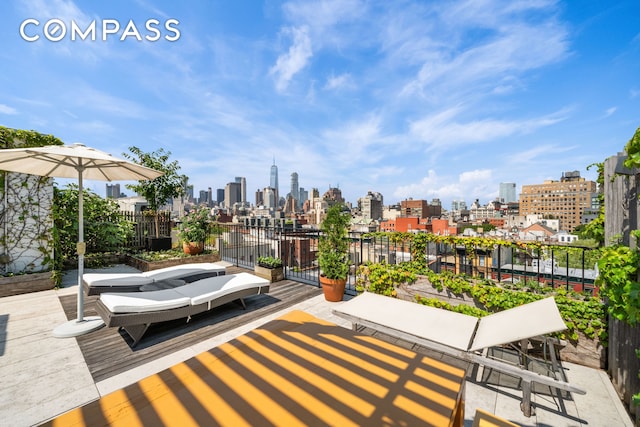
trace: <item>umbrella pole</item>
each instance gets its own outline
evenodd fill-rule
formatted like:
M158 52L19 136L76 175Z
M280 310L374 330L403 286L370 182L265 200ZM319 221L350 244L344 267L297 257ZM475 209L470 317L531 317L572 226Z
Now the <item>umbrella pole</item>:
M78 273L77 282L78 286L77 299L77 322L83 322L84 302L84 293L82 287L83 283L84 257L86 245L84 243L83 207L83 174L81 168L79 172L78 184L79 188L78 201L78 214L79 218L78 227L78 240L77 244L78 266Z
M78 185L79 189L78 200L78 206L79 214L77 251L78 259L77 306L77 319L69 321L57 327L53 331L53 336L60 338L74 337L85 334L96 330L104 326L104 321L98 316L84 317L84 293L82 284L84 265L84 256L86 246L84 242L83 209L83 172L82 159L79 159L78 174Z

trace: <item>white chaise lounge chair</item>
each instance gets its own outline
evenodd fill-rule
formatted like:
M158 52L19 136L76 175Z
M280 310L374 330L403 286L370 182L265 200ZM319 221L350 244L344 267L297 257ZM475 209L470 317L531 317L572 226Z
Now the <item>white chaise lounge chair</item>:
M186 318L188 322L192 315L207 311L226 303L237 300L246 308L243 298L253 295L268 293L270 284L268 280L244 272L235 274L205 278L174 288L145 292L111 293L102 293L96 303L96 309L98 313L109 327L122 327L133 340L133 347L138 343L151 324L171 320Z
M413 342L453 356L509 374L522 379L523 397L521 408L526 417L531 415L531 387L533 382L584 395L585 390L560 380L533 372L506 362L488 357L480 351L495 346L516 342L567 329L553 298L547 298L480 318L371 293L366 292L334 308L333 313L352 322L354 329L359 325L374 329L398 338Z
M83 274L83 287L87 295L96 295L106 292L133 292L140 291L143 286L161 282L166 282L171 281L171 287L209 277L213 277L225 274L225 267L219 264L213 263L192 263L163 268L140 273L87 273Z

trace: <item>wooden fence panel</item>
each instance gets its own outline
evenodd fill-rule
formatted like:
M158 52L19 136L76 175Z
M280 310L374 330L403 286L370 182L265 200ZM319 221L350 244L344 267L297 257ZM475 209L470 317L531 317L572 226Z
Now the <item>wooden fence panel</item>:
M140 212L121 211L121 213L126 220L132 222L134 225L134 236L127 242L126 247L139 249L147 247L146 246L147 237L154 236L155 234L155 229L154 216ZM172 225L169 212L160 212L158 218L159 230L160 236L170 236L171 234Z
M640 379L637 374L640 372L640 360L636 355L636 349L640 349L640 326L633 327L624 322L609 316L609 325L608 370L615 388L631 414L635 416L637 426L640 419L640 413L637 406L633 404L632 397L635 394L640 392Z
M605 228L605 244L614 244L620 237L623 244L635 249L636 244L635 239L630 239L630 232L639 228L638 217L638 176L635 171L631 171L623 167L624 154L619 154L606 159L604 163ZM639 426L640 412L632 401L633 394L640 392L640 380L638 376L640 369L640 362L635 351L640 348L640 326L632 327L626 323L609 316L608 330L609 334L608 358L608 372L615 388L630 413L635 416L637 425Z

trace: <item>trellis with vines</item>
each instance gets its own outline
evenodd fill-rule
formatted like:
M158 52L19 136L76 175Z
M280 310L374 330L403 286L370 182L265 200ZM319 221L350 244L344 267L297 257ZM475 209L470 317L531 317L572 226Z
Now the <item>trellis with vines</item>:
M459 247L465 247L470 253L481 250L489 251L499 246L508 246L531 252L540 252L546 249L577 251L582 249L563 246L545 245L539 242L516 242L480 237L442 236L425 233L382 233L370 233L370 236L385 237L394 242L401 243L411 248L413 261L397 264L375 264L371 263L361 266L357 272L356 285L358 291L369 291L393 297L397 297L397 287L402 284L415 282L419 275L425 276L434 287L439 290L446 289L456 295L469 294L485 306L486 310L461 304L457 306L446 303L435 298L415 297L418 303L446 309L480 317L496 311L500 311L540 299L553 294L568 328L566 332L558 335L562 338L577 341L580 332L589 339L598 338L604 346L607 341L606 316L605 308L600 298L562 289L526 283L518 289L510 289L500 286L491 279L478 279L446 271L442 273L435 273L427 267L426 249L429 242L446 244Z
M5 275L9 274L56 270L53 250L55 238L52 225L51 208L53 193L52 178L5 172L0 172L0 190L2 197L0 217L0 242L3 259L0 267ZM52 135L46 135L33 131L12 129L0 126L0 147L4 149L34 147L49 145L63 145L62 141Z

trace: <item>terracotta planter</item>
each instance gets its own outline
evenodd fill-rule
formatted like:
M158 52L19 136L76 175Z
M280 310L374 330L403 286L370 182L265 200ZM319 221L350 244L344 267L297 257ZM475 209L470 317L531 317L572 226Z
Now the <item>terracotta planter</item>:
M337 302L342 301L345 290L346 284L346 279L329 279L323 276L320 276L320 282L322 286L324 295L326 300L332 302Z
M196 255L204 251L204 243L202 242L183 242L183 249L184 253L191 255Z

